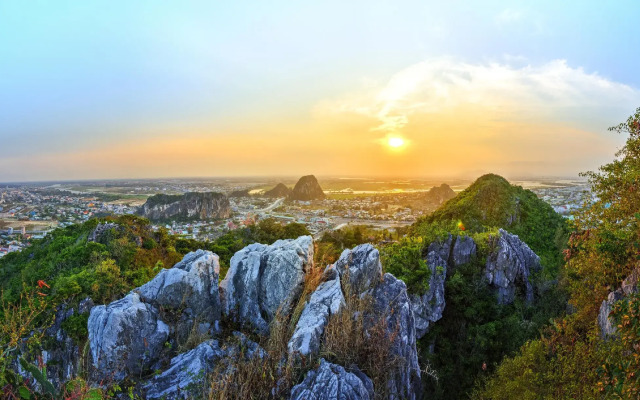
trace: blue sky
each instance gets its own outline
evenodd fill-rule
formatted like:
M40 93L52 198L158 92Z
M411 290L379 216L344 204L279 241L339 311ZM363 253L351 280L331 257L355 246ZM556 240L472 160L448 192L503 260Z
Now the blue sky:
M509 175L571 175L609 160L621 141L603 130L619 122L640 105L640 4L635 1L528 2L396 1L255 2L145 1L1 1L0 6L0 181L126 177L280 174L297 175L299 171L320 174L370 174L431 176L464 175L493 171ZM588 142L562 163L544 148L567 146L576 141ZM390 135L403 137L408 146L400 151L385 149L384 142ZM434 102L450 104L448 109L423 107ZM462 152L465 162L446 162ZM517 134L508 146L494 148ZM539 153L529 151L534 137ZM465 126L464 134L450 126ZM457 82L451 74L470 81Z

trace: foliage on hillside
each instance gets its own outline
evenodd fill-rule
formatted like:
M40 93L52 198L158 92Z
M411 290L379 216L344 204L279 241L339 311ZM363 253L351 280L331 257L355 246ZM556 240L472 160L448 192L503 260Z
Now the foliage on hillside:
M431 214L423 217L412 227L412 233L417 236L425 236L425 231L431 230L433 224L449 224L461 222L467 232L484 232L493 227L499 227L519 236L535 252L540 256L549 276L554 276L562 262L561 252L566 241L567 227L565 220L547 203L539 199L534 193L519 186L512 185L499 175L489 174L479 178L470 186Z
M449 271L445 287L446 306L442 317L418 343L422 361L435 369L439 378L436 382L428 378L425 382L426 394L432 398L462 398L469 395L477 379L488 375L504 356L513 354L527 341L537 338L541 329L564 311L566 296L563 291L552 285L539 293L534 304L527 304L521 299L510 305L498 305L495 294L484 282L484 270L487 256L492 249L492 236L497 236L499 227L515 233L539 255L545 268L543 276L533 278L543 280L556 279L562 260L562 250L565 246L567 226L562 217L532 192L510 184L502 177L495 175L485 175L433 213L423 217L410 227L408 237L382 249L385 269L402 278L412 293L423 293L428 287L429 268L423 261L430 243L445 241L449 235L472 237L478 247L477 257L467 264Z
M98 304L108 302L120 297L129 290L146 282L155 276L162 266L169 267L180 260L182 255L174 249L174 239L167 234L166 230L153 231L147 220L133 216L124 216L116 218L107 218L103 221L115 223L117 227L107 230L94 241L90 241L89 237L100 221L92 220L83 224L57 229L43 239L35 241L32 245L23 251L9 254L0 260L0 287L6 300L16 301L25 285L32 287L41 279L51 286L51 301L55 303L72 298L79 298L90 296Z
M55 307L63 303L74 304L86 297L91 297L96 304L104 304L120 298L132 289L149 281L163 268L169 268L182 259L183 255L192 250L204 248L220 254L223 268L227 267L232 254L253 242L271 243L276 240L310 234L302 224L291 224L284 226L273 220L264 220L255 225L230 232L213 242L206 243L178 238L168 234L165 229L153 230L148 220L131 215L91 220L85 223L55 230L43 239L34 241L32 245L20 252L10 254L0 259L0 355L0 388L18 398L22 394L36 395L32 386L26 385L22 378L12 372L11 365L16 365L19 350L44 348L55 343L44 336L44 330L51 324ZM64 321L62 326L81 348L87 339L87 314L77 314ZM80 378L60 389L60 394L72 398L81 398L91 391ZM92 240L92 234L100 223L111 224Z
M622 280L640 265L640 108L626 122L610 129L630 135L614 161L601 167L598 172L587 173L592 189L598 200L576 214L575 225L566 253L565 280L574 313L556 321L543 337L524 346L517 355L502 362L496 372L474 396L478 399L509 399L515 396L526 399L587 399L599 397L612 398L637 398L640 391L638 372L640 355L640 339L637 334L640 327L640 303L636 294L620 301L613 310L619 334L605 341L601 338L596 319L600 304L610 291L620 287Z

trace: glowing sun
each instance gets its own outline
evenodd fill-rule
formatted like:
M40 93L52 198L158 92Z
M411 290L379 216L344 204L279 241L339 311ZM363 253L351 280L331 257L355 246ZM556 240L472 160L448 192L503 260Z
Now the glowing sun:
M403 139L399 137L389 137L388 140L387 144L391 147L394 148L398 148L404 145L405 143L404 139Z

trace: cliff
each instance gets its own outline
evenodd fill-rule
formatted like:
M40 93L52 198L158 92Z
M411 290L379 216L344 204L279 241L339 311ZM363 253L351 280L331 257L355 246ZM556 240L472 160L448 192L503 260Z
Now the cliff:
M202 193L198 192L192 192L182 195L168 195L160 194L150 197L145 204L138 209L138 214L153 221L176 220L184 221L187 220L198 220L228 218L231 213L230 203L227 197L221 193L209 192Z

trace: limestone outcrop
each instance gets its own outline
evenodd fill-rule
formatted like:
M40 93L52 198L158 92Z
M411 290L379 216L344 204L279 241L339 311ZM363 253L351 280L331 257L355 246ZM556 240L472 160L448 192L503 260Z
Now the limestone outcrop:
M540 258L522 241L515 235L511 234L501 228L494 244L495 249L490 253L486 263L485 275L489 284L496 289L498 297L498 301L503 304L511 303L515 298L517 288L520 287L523 291L527 301L532 302L534 297L534 293L533 286L530 280L530 276L541 269Z
M138 214L153 221L179 220L182 221L197 220L218 219L228 218L232 212L228 198L223 193L209 192L190 192L183 195L170 195L160 194L149 197L144 205L137 210Z
M318 368L307 373L303 381L292 388L290 400L374 400L373 382L363 373L356 369L349 372L341 366L330 363L322 359Z
M222 296L224 313L242 325L247 326L262 334L267 334L269 330L269 324L279 310L284 310L288 308L301 292L306 270L313 266L313 239L309 236L302 236L297 239L279 240L271 245L255 244L250 245L239 251L231 258L229 271L220 285Z

